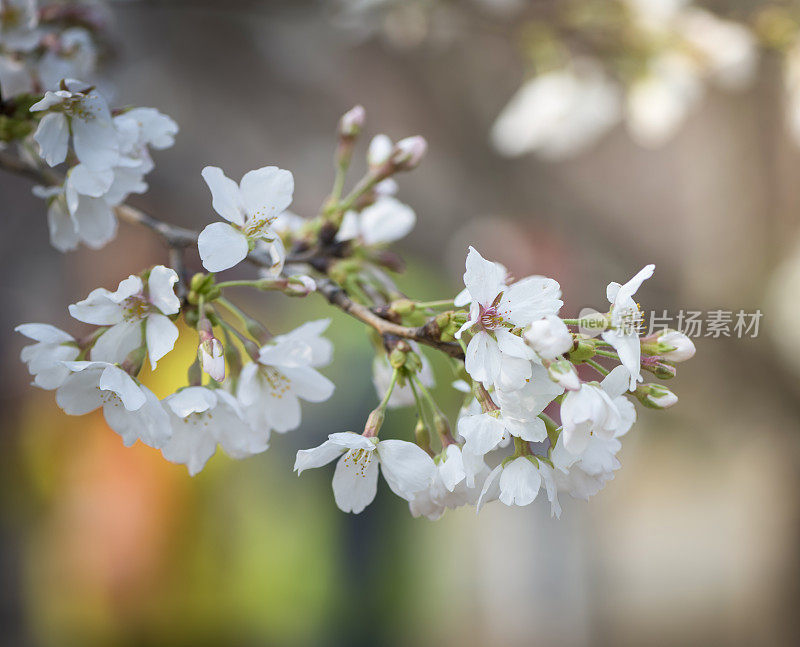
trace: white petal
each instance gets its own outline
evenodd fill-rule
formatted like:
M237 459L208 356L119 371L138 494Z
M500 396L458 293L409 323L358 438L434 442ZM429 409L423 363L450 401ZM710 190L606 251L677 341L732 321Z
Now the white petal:
M349 449L365 449L368 451L374 451L376 447L375 441L360 434L349 432L337 432L329 435L328 438L340 446Z
M141 322L135 321L124 321L114 325L100 335L90 352L91 360L112 363L122 363L131 352L143 344Z
M359 214L352 210L348 210L344 215L340 226L337 232L335 239L340 242L355 239L360 235L360 223Z
M119 159L119 153L116 133L105 101L98 96L90 96L84 101L83 110L93 112L91 118L85 119L78 117L72 117L71 124L75 154L82 163L93 169L99 170L109 168L115 165Z
M189 473L193 476L200 472L216 450L217 444L215 437L207 431L201 431L193 426L178 422L173 424L173 433L170 439L161 449L164 458L172 462L186 465Z
M301 368L283 368L281 372L290 380L292 392L297 396L309 402L322 402L328 400L334 392L335 386L329 379L312 368L303 367Z
M495 384L497 388L511 391L524 387L531 376L532 364L530 360L513 357L505 354L501 354L500 370L495 379Z
M488 413L463 416L459 419L457 427L458 432L465 440L465 450L477 455L482 456L497 447L505 435L505 427L502 421L495 416Z
M559 284L555 280L544 277L532 276L516 282L504 291L503 296L498 306L501 315L516 326L526 326L545 315L557 313L563 304L559 297L561 293Z
M385 478L392 488L401 496L408 499L415 493L428 487L433 479L435 471L435 465L431 457L416 444L400 440L392 439L379 442L377 448Z
M541 484L541 476L536 468L530 460L524 457L520 457L505 465L500 476L500 500L507 505L526 506L533 502L537 495Z
M643 282L653 276L655 268L655 264L649 264L644 267L632 278L625 284L621 286L614 297L613 302L615 304L624 302L631 298L638 290Z
M201 173L212 194L212 207L219 215L230 222L243 226L245 222L244 210L244 203L239 188L236 182L225 176L222 170L218 167L206 166Z
M69 305L69 312L72 317L82 322L97 325L112 325L121 322L123 317L123 313L118 303L111 299L112 293L103 288L97 288L90 293L87 298L75 304Z
M473 336L468 345L465 360L465 367L470 376L475 380L488 384L493 384L500 372L502 356L496 341L485 331L480 331Z
M501 266L485 259L470 245L466 261L466 270L464 274L464 282L473 300L484 305L489 305L505 288L504 282L505 278L505 273Z
M377 490L378 468L379 460L371 453L359 463L352 459L352 452L349 452L340 458L336 466L332 482L334 496L337 506L344 512L360 513L374 500Z
M48 230L50 238L51 245L58 250L62 252L69 251L76 249L80 241L75 223L67 210L65 205L62 200L57 199L52 201L48 208L47 215Z
M633 392L636 388L636 383L642 381L640 361L641 361L641 348L639 338L637 334L620 334L616 331L612 330L607 330L602 333L603 340L612 345L617 352L623 367L630 373L629 388Z
M364 209L361 213L361 227L364 243L368 245L389 243L405 237L413 228L416 222L416 215L410 207L391 197L384 197Z
M179 331L176 325L165 315L152 313L147 318L145 328L145 333L149 359L152 369L156 369L157 361L173 349L179 335Z
M630 379L630 373L625 366L620 365L614 368L601 382L601 386L612 399L620 396L628 390Z
M34 139L39 146L39 153L49 166L54 166L63 162L66 158L68 147L69 131L66 116L62 113L49 113L42 118L34 135Z
M180 299L175 295L174 286L180 279L175 271L162 265L157 265L151 269L148 281L149 295L148 294L149 301L159 309L163 314L168 315L177 314L180 309Z
M60 329L50 324L34 323L29 323L16 326L14 330L31 339L40 342L51 344L57 344L71 342L75 341L71 335Z
M185 388L167 397L164 402L175 415L180 418L185 418L194 413L201 413L206 411L215 407L217 403L217 397L213 391L204 387L195 386Z
M495 467L489 474L484 482L479 499L476 505L476 511L479 512L485 503L495 499L499 493L498 477L503 469L502 464Z
M291 172L273 166L250 171L244 175L240 183L242 199L249 218L272 221L291 204L294 187L294 180Z
M146 400L146 396L139 386L130 375L123 370L113 365L105 368L102 373L97 386L102 390L107 390L116 394L121 400L126 409L130 411L134 411L142 407Z
M56 401L59 407L68 415L83 415L97 409L102 403L101 394L97 387L99 371L85 371L71 374L56 391Z
M93 249L101 248L114 238L117 228L117 221L113 210L103 198L94 198L87 196L80 196L76 208L71 215L78 235L85 244Z
M459 483L465 479L466 475L461 449L456 444L452 444L447 447L445 457L439 468L439 474L444 484L448 491L452 492Z
M512 357L530 360L535 357L535 353L525 342L521 337L507 330L501 329L494 331L498 346L501 352Z
M304 470L308 469L319 468L329 463L341 455L343 450L342 446L330 440L326 440L320 445L314 448L298 451L293 469L300 475Z
M246 258L249 250L247 239L243 233L231 226L220 222L207 225L198 237L198 249L204 268L210 272L222 271L233 267Z

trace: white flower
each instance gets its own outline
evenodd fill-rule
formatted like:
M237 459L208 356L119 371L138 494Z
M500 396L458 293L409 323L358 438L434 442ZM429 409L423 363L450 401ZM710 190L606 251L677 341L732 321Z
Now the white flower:
M325 318L304 323L288 333L277 335L273 341L277 344L288 342L300 342L308 346L311 352L310 366L317 368L329 365L333 357L333 343L322 335L330 325L330 319Z
M13 97L20 94L33 92L34 88L34 83L30 73L24 63L8 56L0 55L0 91L4 97Z
M554 314L550 314L532 323L523 336L527 344L532 347L539 357L552 360L570 350L573 345L573 338L567 327L561 319Z
M511 391L496 390L495 394L500 410L472 414L467 412L460 416L457 425L458 433L465 441L464 449L481 457L497 447L511 435L532 442L540 442L548 438L545 424L538 416L555 397L562 393L563 389L549 378L547 371L540 366L533 365L532 378L522 388Z
M218 382L222 382L225 377L225 367L224 348L219 339L212 335L208 338L201 337L201 342L198 348L198 355L201 365L202 371Z
M660 350L659 355L667 360L675 362L681 362L690 359L695 355L696 351L695 345L689 337L681 332L673 330L668 330L657 336L657 342L660 347L667 350Z
M77 320L100 326L111 326L96 341L91 352L92 360L115 362L122 362L130 352L146 343L151 367L155 369L158 361L172 349L179 335L178 327L166 316L177 314L180 308L180 301L174 292L174 285L179 280L175 271L159 264L150 271L146 288L140 276L132 275L121 281L115 293L103 288L94 289L85 300L69 306L70 314Z
M156 396L119 367L106 362L92 361L68 361L63 364L72 372L56 391L56 402L69 415L84 415L102 406L105 419L110 427L121 436L125 445L130 446L138 439L151 447L160 448L169 438L170 430L166 414Z
M568 391L561 404L562 435L564 439L564 446L571 454L580 455L588 444L591 436L596 435L605 439L621 436L629 430L636 418L635 409L632 403L623 396L626 390L628 379L628 373L626 367L618 366L604 379L600 386L583 382L579 391Z
M68 205L64 186L49 187L35 186L32 192L38 197L45 199L48 205L48 226L51 244L61 252L75 249L82 242L91 248L96 249L104 246L116 235L117 221L112 209L105 200L75 193L72 213Z
M41 36L37 29L38 25L38 14L35 0L4 0L0 7L0 48L10 50L29 51L35 48L39 41Z
M674 136L702 95L703 89L695 63L686 56L676 53L661 55L649 63L649 68L646 74L631 85L627 95L627 118L626 123L631 136L641 146L654 148L662 145Z
M390 157L394 147L392 140L385 134L377 134L370 142L368 147L367 158L368 165L372 168L379 167L388 161Z
M72 336L52 325L36 323L18 325L14 330L37 342L23 348L20 355L21 360L27 364L29 372L34 378L33 384L48 391L60 387L70 374L70 370L62 362L74 360L79 356L80 350L75 340Z
M536 356L519 335L510 332L512 328L528 326L532 321L548 314L554 314L561 308L560 287L555 280L539 276L529 276L509 286L505 285L505 274L500 266L483 258L474 248L470 247L466 262L464 282L471 298L470 317L457 334L459 338L463 331L477 327L467 347L465 366L472 378L487 385L495 385L507 390L520 388L531 375L531 360Z
M237 390L237 398L243 408L245 418L253 428L267 433L271 430L281 433L297 428L301 421L300 399L312 402L326 401L334 391L333 383L313 368L320 360L322 351L314 349L313 345L299 339L285 337L260 348L259 360L247 364L240 375Z
M212 194L212 205L215 211L229 223L216 222L205 227L198 239L198 247L204 267L212 273L233 267L244 259L256 241L263 240L270 242L277 238L270 225L291 204L294 187L293 177L290 172L276 167L265 167L245 173L239 185L225 175L220 168L207 166L203 169L202 175Z
M86 91L86 84L70 79L65 82L66 90L47 91L42 99L30 108L31 112L48 111L42 118L33 138L39 144L41 157L52 167L66 160L70 132L72 136L76 158L90 169L100 171L114 166L119 160L119 148L116 133L110 111L104 98L95 90Z
M723 20L704 10L695 8L690 8L682 13L679 25L680 34L703 56L703 64L708 74L722 86L731 89L741 89L751 81L756 70L758 52L756 38L748 28L733 21Z
M199 385L185 388L165 398L164 405L169 413L172 432L169 442L162 447L162 453L166 459L172 462L186 465L191 476L199 473L216 450L218 444L232 458L241 459L263 452L268 448L268 434L251 428L243 418L241 410L235 398L222 389L210 389Z
M388 389L394 372L385 353L375 355L372 366L373 382L378 398L382 398ZM399 408L415 405L414 393L407 381L404 385L396 384L387 404L388 408ZM420 350L418 345L414 342L410 342L413 350L421 358L421 367L416 376L426 388L431 388L435 385L434 376L430 363L427 358Z
M452 509L466 505L476 504L489 470L482 458L464 451L458 445L452 444L447 446L436 465L436 471L432 482L427 489L417 492L409 502L409 509L414 517L425 516L433 521L440 518L446 509Z
M179 129L177 124L173 119L153 108L147 107L138 107L127 111L118 116L114 120L131 121L138 127L138 143L160 150L174 146L175 137Z
M520 456L497 466L486 478L477 506L479 511L486 502L496 497L507 506L526 506L531 504L536 498L544 481L548 498L551 503L551 513L555 516L560 516L561 510L557 497L557 489L555 481L554 471L542 461L529 456Z
M564 448L562 433L551 453L551 458L555 467L555 478L558 490L567 492L574 498L587 500L601 490L605 483L614 478L614 471L622 466L616 456L621 448L621 443L617 438L608 439L593 435L581 454L576 456Z
M373 204L366 207L359 213L351 210L345 213L335 240L342 241L358 239L365 245L374 245L391 243L404 237L412 230L416 222L416 215L411 208L392 197L381 197Z
M350 432L329 434L328 439L316 448L298 451L294 467L298 474L307 469L321 467L339 457L332 482L336 504L344 512L360 513L371 503L376 494L379 465L390 488L399 496L410 501L416 493L428 488L435 474L435 464L426 452L413 443L393 439L380 441L376 438L369 438Z
M643 282L654 274L655 265L651 264L646 266L624 285L612 282L607 286L607 297L611 305L610 315L611 319L611 329L602 333L603 340L612 345L617 352L622 364L630 374L630 390L635 390L637 381L642 382L640 362L641 358L641 349L637 326L641 316L639 308L633 297Z
M97 50L91 35L87 30L80 27L72 27L58 33L56 46L51 46L48 38L48 46L43 54L36 64L37 75L44 90L56 88L62 79L75 78L81 79L90 77L95 69L97 61Z
M492 144L504 156L518 156L532 151L547 159L561 159L573 155L590 146L619 120L621 111L619 91L598 65L591 61L578 60L569 68L546 73L527 81L512 98L495 121L491 133Z

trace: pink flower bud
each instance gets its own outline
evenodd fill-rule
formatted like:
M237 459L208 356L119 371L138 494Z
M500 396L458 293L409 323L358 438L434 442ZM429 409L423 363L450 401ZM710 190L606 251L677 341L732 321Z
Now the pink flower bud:
M412 136L404 139L396 143L390 160L398 170L411 170L418 166L427 150L427 141L421 136Z
M366 115L365 110L362 105L356 105L342 116L339 123L339 135L345 137L355 137L359 135L364 124Z
M198 332L200 339L200 343L198 349L198 357L203 371L216 381L221 382L225 379L225 369L224 348L221 342L216 338L210 330L210 325L202 325L206 320L198 326Z

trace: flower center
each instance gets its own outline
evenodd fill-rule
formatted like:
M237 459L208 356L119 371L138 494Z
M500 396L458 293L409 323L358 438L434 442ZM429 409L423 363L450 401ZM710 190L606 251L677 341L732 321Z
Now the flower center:
M131 321L145 318L151 309L151 305L143 295L139 294L130 297L125 300L122 305L123 313L123 317L125 321Z
M480 305L480 323L483 328L487 330L494 330L503 327L504 321L495 304L487 307Z
M374 452L362 448L349 450L343 459L344 464L352 466L356 470L356 474L362 477L366 477L366 470L373 458Z
M260 366L260 372L271 391L271 395L279 399L291 389L291 380L285 375L273 367L269 366Z

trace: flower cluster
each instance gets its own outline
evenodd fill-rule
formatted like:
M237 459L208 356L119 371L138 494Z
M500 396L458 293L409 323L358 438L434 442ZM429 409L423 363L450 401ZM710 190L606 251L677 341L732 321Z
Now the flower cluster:
M383 0L379 2L339 0L338 25L360 37L378 35L397 47L406 48L435 44L436 48L474 42L475 34L490 24L492 33L506 33L510 42L519 43L519 54L528 76L497 117L489 135L497 152L512 157L530 153L553 161L583 152L622 122L633 140L642 147L655 148L669 141L698 106L709 87L736 92L751 85L761 58L777 54L783 67L786 129L800 145L800 22L795 7L779 1L754 3L750 6L701 8L692 0L584 0L537 2L498 0L475 0L454 6L422 0Z
M324 336L329 319L309 320L288 333L276 335L232 300L230 289L243 287L301 298L318 291L328 303L366 325L375 350L373 380L380 402L368 416L363 432L337 431L314 448L298 451L294 466L298 473L336 461L333 477L334 502L344 511L358 513L375 499L380 472L391 490L408 502L412 515L436 518L449 508L500 501L507 505L530 505L543 487L555 515L560 515L559 492L586 499L599 491L619 467L620 438L630 431L637 415L629 394L647 407L664 410L678 400L664 385L644 383L643 371L664 379L675 375L675 364L695 354L691 340L674 330L642 338L628 322L639 309L633 297L655 269L649 264L624 284L608 284L608 310L592 315L592 335L583 332L582 320L561 318L561 286L553 279L537 275L514 280L505 267L468 248L463 290L453 298L423 302L403 294L393 280L403 261L387 246L409 234L417 221L415 211L397 198L396 174L416 169L426 152L427 142L419 135L395 141L377 134L366 148L366 173L345 192L349 169L365 123L365 110L357 105L338 121L333 188L315 216L305 217L288 211L294 196L294 174L275 165L254 169L237 182L212 165L201 171L218 219L199 232L176 228L123 204L128 194L145 191L144 176L153 168L149 150L171 146L178 127L153 108L111 109L96 87L65 77L54 86L35 85L33 99L17 121L28 125L9 138L21 153L8 167L43 182L36 192L48 199L51 236L56 249L103 245L115 234L117 212L161 235L170 247L170 267L157 265L122 280L114 291L99 287L68 309L72 318L91 328L79 337L47 324L22 324L16 330L33 341L20 352L36 386L52 392L66 415L82 415L98 409L127 446L139 440L196 475L218 448L237 460L268 450L272 432L284 434L301 426L303 402L318 403L331 398L335 385L319 371L332 361L333 346ZM183 387L161 399L140 380L145 362L153 372L186 334L198 345ZM2 55L14 47L34 47L44 36L30 1L2 3ZM453 427L434 392L434 375L425 350L443 353L453 370L452 387L465 397ZM405 438L385 438L384 419L391 409L414 406L418 420ZM220 280L217 274L247 263L253 278ZM189 272L186 247L196 243L203 271ZM63 180L50 168L65 164ZM14 54L14 63L30 62Z
M758 57L758 38L746 25L721 18L684 0L665 2L653 0L615 0L590 16L588 1L564 12L554 25L543 26L532 46L536 74L522 86L497 118L492 131L492 142L501 153L511 156L534 152L545 158L563 158L585 149L618 123L623 120L632 138L643 147L656 147L670 139L702 98L706 84L710 82L723 89L736 90L744 87L754 78ZM568 34L573 31L597 44L588 57L585 49L571 47Z

